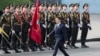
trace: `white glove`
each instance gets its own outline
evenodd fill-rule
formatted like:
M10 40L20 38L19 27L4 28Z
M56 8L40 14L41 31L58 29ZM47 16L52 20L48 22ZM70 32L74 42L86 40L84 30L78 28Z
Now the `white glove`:
M87 26L91 27L90 23L89 25L88 23Z
M78 24L78 27L82 27L82 25L80 24Z
M12 28L12 32L14 35L15 32Z
M67 24L65 24L65 27L69 28L69 25Z
M49 38L51 36L48 35L45 37Z
M19 35L22 35L22 32L19 32Z
M46 25L45 24L41 25L45 28L46 28Z

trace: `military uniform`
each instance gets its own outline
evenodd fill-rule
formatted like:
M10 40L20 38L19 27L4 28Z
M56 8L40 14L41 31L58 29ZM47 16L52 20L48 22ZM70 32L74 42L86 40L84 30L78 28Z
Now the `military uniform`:
M46 34L45 36L46 32L46 28L45 19L45 13L44 12L40 12L40 24L42 36L42 44L45 48L45 38Z
M69 14L68 13L63 11L64 12L61 12L62 23L64 24L67 30L67 34L66 32L67 36L65 37L70 37L68 36L69 34ZM70 43L66 44L69 45L69 44Z
M73 14L74 13L70 11L71 12L68 12L69 17L68 15L69 20L69 24L68 35L68 43L66 44L70 45L71 41L70 40L72 36L72 26L73 28L72 24Z
M72 25L73 23L72 34L72 40L70 41L72 41L71 45L74 46L75 46L76 41L77 41L78 29L79 28L78 24L80 24L80 16L79 12L74 12L73 14L73 18L72 23L73 21Z
M87 47L85 43L88 32L88 28L89 29L91 30L90 21L90 14L88 12L84 11L82 14L82 24L83 22L82 26L81 31L82 29L81 38L81 42L82 48L88 48L88 45ZM86 7L88 7L88 4L84 4L83 8Z
M25 52L28 51L28 45L27 47L28 41L29 39L27 38L29 38L28 33L29 28L30 26L30 22L29 22L31 18L29 17L31 17L29 13L24 13L23 11L22 15L23 19L21 20L23 21L22 28L22 41L23 43L22 48Z
M20 37L22 23L22 15L20 13L16 14L18 13L14 13L13 16L13 26L11 30L12 30L13 38L12 39L12 43L13 47L17 53L20 53L20 51L18 51L18 47L20 47L16 44L20 42L20 44L24 44L21 42L21 35ZM14 34L13 32L14 30Z
M10 32L11 32L11 16L10 13L5 14L5 13L1 16L1 22L0 23L1 23L1 25L4 30L10 36ZM11 53L7 51L8 44L10 37L4 37L2 36L2 40L3 42L2 42L2 46L5 53ZM9 8L6 8L9 9ZM8 40L6 41L6 40ZM6 39L5 38L6 38ZM8 41L8 42L7 41ZM10 43L9 43L10 44Z
M73 15L73 10L70 10L68 13L68 17L69 19L68 24L69 22L68 26L69 24L68 35L68 41L69 42L66 44L70 46L71 42L72 32L73 23L72 25ZM74 7L74 4L70 4L69 7Z
M20 51L18 51L18 48L22 46L20 45L24 43L21 41L21 34L23 21L22 18L23 18L20 10L20 6L18 6L20 5L16 6L15 11L13 14L13 15L12 28L11 28L13 36L12 42L13 46L13 47L17 53L20 53Z

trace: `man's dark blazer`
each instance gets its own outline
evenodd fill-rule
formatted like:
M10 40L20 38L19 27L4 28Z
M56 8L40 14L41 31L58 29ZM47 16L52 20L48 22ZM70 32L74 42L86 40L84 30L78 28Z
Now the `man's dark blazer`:
M69 56L64 49L64 44L66 40L67 42L67 30L64 24L59 24L57 27L57 24L56 24L53 31L49 34L49 36L54 33L55 33L55 38L56 40L55 47L54 51L53 56L57 56L56 55L58 51L58 48L65 56Z
M56 41L60 40L58 41L65 43L63 42L67 41L67 30L64 24L61 23L57 28L56 25L49 35L53 34L54 33L55 33L55 37Z

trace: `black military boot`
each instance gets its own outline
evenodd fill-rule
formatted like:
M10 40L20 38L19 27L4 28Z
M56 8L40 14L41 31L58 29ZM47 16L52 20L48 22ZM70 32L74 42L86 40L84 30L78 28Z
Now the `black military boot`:
M44 48L43 50L41 45L40 45L37 47L41 50L39 51L44 51Z
M12 53L5 49L2 50L6 53L4 54L10 54Z
M33 46L29 46L29 48L30 48L32 52L37 51L35 47Z
M15 53L21 53L21 51L19 51L19 50L15 48L14 51L15 49Z
M81 45L81 48L89 48L89 46L85 45Z

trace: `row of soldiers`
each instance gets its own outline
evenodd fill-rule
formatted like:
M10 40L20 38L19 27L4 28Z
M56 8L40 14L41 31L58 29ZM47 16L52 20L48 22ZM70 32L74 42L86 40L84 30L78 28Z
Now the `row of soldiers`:
M54 35L49 36L51 37L50 39L46 38L46 35L52 31L54 27L55 23L55 19L57 15L58 16L62 18L62 23L64 23L66 27L67 31L68 30L66 34L69 36L67 36L68 38L68 43L65 45L69 45L72 48L78 48L75 44L77 40L78 31L79 27L82 31L81 36L81 43L83 48L86 47L86 48L89 46L86 46L85 42L88 31L88 27L91 31L90 21L90 17L88 11L88 5L87 3L83 5L84 12L82 14L82 19L80 20L81 16L80 18L80 13L78 12L79 6L79 4L77 3L73 4L70 4L69 7L70 10L71 11L67 12L67 5L63 4L58 5L54 4L44 5L45 4L40 4L39 7L39 16L40 20L39 21L41 29L42 39L42 43L43 44L39 45L34 41L30 38L29 37L29 29L31 25L30 24L33 14L34 16L35 10L35 5L33 5L29 6L28 4L22 5L17 5L14 9L14 6L12 5L6 6L4 9L3 15L1 16L0 21L0 25L7 34L8 35L5 35L1 33L2 40L1 41L2 45L1 43L2 49L3 49L5 53L11 53L8 50L8 48L10 48L14 49L16 53L18 53L22 52L17 49L20 48L21 46L21 48L24 52L28 52L30 48L33 52L34 51L38 48L42 51L43 51L45 50L41 47L44 46L42 47L47 47L47 45L50 49L54 49L55 39L54 40ZM81 24L82 21L82 26Z
M67 5L63 4L64 5L58 5L58 6L54 4L55 5L48 5L47 10L46 7L42 5L40 7L40 23L42 30L42 32L43 42L42 42L44 46L46 40L46 44L52 49L55 49L53 47L55 42L54 37L54 35L49 36L52 38L48 39L45 39L45 35L49 33L53 30L55 23L55 17L58 16L62 18L62 23L65 24L67 31L68 29L67 33L68 37L67 35L68 39L68 41L67 45L72 48L80 48L75 45L75 44L77 40L78 32L79 28L82 30L81 35L81 42L82 48L88 48L88 47L85 43L88 31L89 28L91 31L90 19L90 15L88 11L88 6L89 6L86 2L83 6L83 9L84 11L81 15L78 10L79 10L80 6L79 8L80 5L77 3L73 4L70 4L69 6L69 10L70 10L68 13L67 9ZM47 11L47 14L46 12Z

